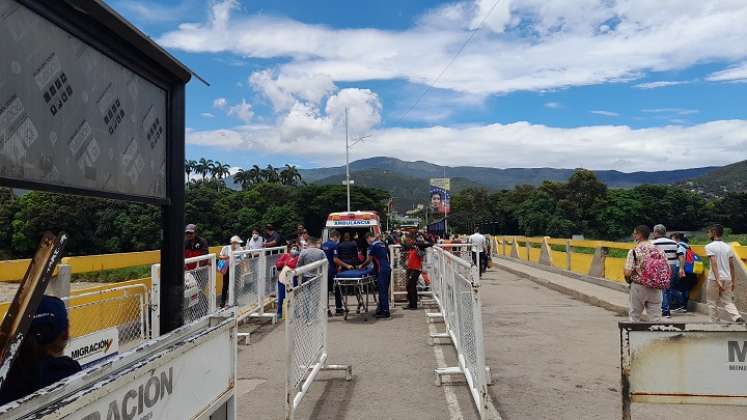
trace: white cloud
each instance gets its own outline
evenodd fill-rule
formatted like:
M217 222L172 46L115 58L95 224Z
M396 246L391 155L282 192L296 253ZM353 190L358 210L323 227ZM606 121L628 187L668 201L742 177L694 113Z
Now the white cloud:
M658 81L654 82L649 82L637 84L632 87L640 89L654 89L679 85L691 83L691 81Z
M713 73L707 77L707 80L712 81L747 81L747 62L746 62L739 65L720 71Z
M619 117L620 115L619 113L615 112L608 111L602 110L591 110L590 113L603 116L610 117Z
M547 108L554 109L558 109L562 108L562 104L561 104L558 102L548 102L543 105Z
M214 114L213 114L209 112L204 112L200 114L200 115L205 118L214 118Z
M672 108L651 108L647 109L641 109L641 112L647 113L662 114L666 114L687 115L691 115L699 113L701 111L694 109Z
M226 113L229 116L234 116L247 124L253 117L253 113L251 105L242 99L241 103L229 107Z
M627 171L697 167L730 163L747 148L747 120L722 120L688 126L675 125L655 128L634 129L624 125L606 125L570 128L558 128L521 122L464 127L388 128L370 131L373 137L364 144L354 149L355 159L376 156L405 156L410 160L421 160L448 165L474 165L496 167L530 167L545 166L571 168L616 169ZM226 130L196 132L191 130L187 134L187 141L191 144L208 145L225 148L239 148L302 158L324 165L337 165L344 160L344 131L329 124L329 119L314 117L313 111L308 120L294 119L294 133L304 133L303 141L290 141L282 136L289 134L272 126L248 125Z
M725 60L741 60L747 58L747 2L740 0L686 1L530 0L502 0L485 22L485 30L480 31L434 87L478 94L498 94L521 90L543 90L637 79L648 72L682 69L695 64ZM487 14L494 0L454 3L429 11L407 30L338 29L265 15L239 15L237 1L214 2L206 22L181 24L176 30L164 34L158 41L167 47L192 52L229 52L248 57L282 59L278 74L294 77L303 74L324 75L333 81L356 81L382 79L403 79L413 83L430 83L464 42L470 32ZM717 79L729 75L714 74Z
M227 103L227 99L223 97L220 97L213 100L213 107L217 109L223 109L226 107Z
M265 70L251 73L249 82L255 91L259 92L269 99L276 112L287 111L299 100L318 105L324 97L335 91L336 87L330 77L325 75L304 73L291 75L283 73L275 76L271 70Z

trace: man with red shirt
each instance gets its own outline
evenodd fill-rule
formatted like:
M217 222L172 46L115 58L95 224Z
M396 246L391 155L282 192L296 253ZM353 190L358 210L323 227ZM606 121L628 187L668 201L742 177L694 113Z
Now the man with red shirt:
M416 239L408 238L405 248L407 255L407 296L409 304L405 309L412 310L416 310L418 301L417 286L418 280L422 272L422 265L426 247L432 246L432 243L426 241L421 235Z

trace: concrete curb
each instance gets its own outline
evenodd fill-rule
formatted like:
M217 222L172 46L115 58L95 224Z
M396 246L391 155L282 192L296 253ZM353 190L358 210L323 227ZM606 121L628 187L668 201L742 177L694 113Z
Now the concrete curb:
M628 294L629 287L624 284L612 282L608 280L580 274L559 269L554 267L535 264L519 259L502 256L493 256L493 262L501 266L501 268L518 276L529 280L551 289L555 290L585 302L611 311L623 316L628 316L628 307L602 300L594 296L589 295L575 289L563 286L541 278L508 267L500 263L500 260L505 260L514 263L518 263L534 269L539 269L551 273L573 278L581 281L613 290ZM688 311L704 314L708 314L708 305L690 300Z
M545 287L570 296L586 303L597 306L615 313L621 316L627 316L628 312L628 308L614 303L602 300L574 289L563 286L544 279L533 276L521 271L510 268L498 262L497 263L501 269L520 277L524 278Z

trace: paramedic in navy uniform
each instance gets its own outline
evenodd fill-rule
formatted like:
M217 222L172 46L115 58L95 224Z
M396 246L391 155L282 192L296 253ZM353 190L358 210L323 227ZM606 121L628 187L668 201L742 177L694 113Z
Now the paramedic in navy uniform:
M322 248L328 260L328 290L334 290L335 300L335 310L336 314L343 314L341 291L339 289L334 287L334 279L337 273L337 267L341 261L336 256L340 235L337 230L333 230L329 236L329 240L322 244Z
M373 262L376 274L379 296L378 302L379 306L376 313L377 318L390 318L389 305L389 292L391 268L389 261L388 249L375 233L369 231L366 235L366 239L369 245L368 250L368 257L361 266L366 267Z

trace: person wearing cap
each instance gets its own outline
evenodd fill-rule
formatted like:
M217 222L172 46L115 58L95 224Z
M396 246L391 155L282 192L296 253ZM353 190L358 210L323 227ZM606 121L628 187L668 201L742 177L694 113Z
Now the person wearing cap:
M188 224L185 228L185 245L184 257L189 258L198 256L207 255L209 251L208 243L205 239L197 235L197 227L193 224ZM194 269L198 264L195 263L185 265L186 270ZM199 265L205 265L204 263Z
M265 227L266 234L265 237L265 247L268 248L283 246L281 237L279 233L275 230L273 224L267 224Z
M228 297L228 291L230 276L230 257L233 252L242 250L241 244L244 242L239 236L235 235L230 238L230 244L223 247L218 255L218 259L223 262L222 265L225 269L220 270L223 276L221 299L221 307L225 307ZM221 265L219 262L219 269Z
M26 396L82 370L80 364L63 353L69 339L69 323L67 311L64 303L60 298L44 295L36 311L27 335L24 339L17 356L0 391L0 406Z

